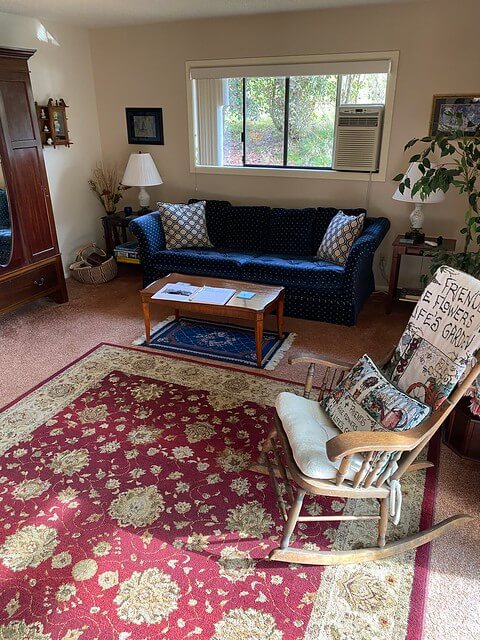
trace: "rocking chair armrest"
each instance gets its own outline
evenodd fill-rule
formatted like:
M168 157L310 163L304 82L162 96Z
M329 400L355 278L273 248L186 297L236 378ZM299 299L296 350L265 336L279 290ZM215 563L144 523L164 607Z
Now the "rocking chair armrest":
M407 451L411 450L420 443L422 438L414 429L407 431L353 431L340 434L326 442L327 457L332 461L336 461L356 453L362 453L370 451L388 452L399 451Z
M476 364L457 387L448 399L444 400L440 407L423 420L420 424L409 430L403 431L355 431L342 433L327 441L326 448L328 457L332 462L356 453L371 451L411 451L420 445L424 446L433 435L441 426L458 402L462 398L469 387L480 374L480 359L476 354Z
M352 368L356 361L352 362L343 361L319 355L305 353L304 353L290 357L288 361L290 365L301 364L299 363L318 364L329 368L333 368L348 371Z
M347 371L351 369L357 361L350 361L335 359L325 356L306 353L302 353L289 358L288 362L292 365L303 363L314 364L318 364L326 367L339 369ZM381 368L385 366L391 359L395 351L396 346L393 346L387 354L383 358L375 363Z
M332 462L359 452L376 451L384 452L399 451L403 452L412 450L418 446L427 442L440 427L464 393L460 391L455 401L445 400L440 407L428 416L419 424L412 429L401 431L354 431L342 433L327 441L326 447L328 457ZM464 390L475 375L475 371L462 383Z

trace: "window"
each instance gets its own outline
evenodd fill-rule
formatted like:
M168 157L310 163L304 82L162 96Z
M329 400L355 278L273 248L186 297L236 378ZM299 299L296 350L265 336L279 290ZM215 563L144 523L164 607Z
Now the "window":
M293 59L269 59L265 64L240 61L186 63L191 103L191 134L193 170L215 168L236 171L248 169L272 169L278 173L290 170L319 170L332 173L337 112L343 105L380 105L385 107L384 129L390 122L393 97L394 77L392 66L397 60L395 52L374 58L374 54L365 54L363 60L353 60ZM384 144L383 155L387 152Z

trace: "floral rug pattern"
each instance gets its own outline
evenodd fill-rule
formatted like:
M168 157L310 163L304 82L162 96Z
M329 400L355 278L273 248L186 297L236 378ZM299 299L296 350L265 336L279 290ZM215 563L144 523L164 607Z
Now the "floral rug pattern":
M0 414L0 498L3 517L0 526L0 640L126 640L198 638L213 640L349 640L421 638L421 619L413 627L409 615L411 594L423 598L421 589L414 590L416 570L414 553L384 562L324 569L267 562L266 555L280 541L281 521L267 477L248 471L271 421L275 396L282 390L298 391L300 386L240 372L104 344ZM301 524L294 544L307 548L346 548L374 540L371 524L346 522L340 524ZM418 529L425 486L424 473L414 474L405 489L403 519L393 536ZM306 503L309 514L352 513L373 508L339 500L325 499Z

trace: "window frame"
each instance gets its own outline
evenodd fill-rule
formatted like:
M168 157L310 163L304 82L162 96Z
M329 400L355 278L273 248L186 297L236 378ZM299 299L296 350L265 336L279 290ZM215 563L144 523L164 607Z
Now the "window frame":
M310 56L295 56L210 60L186 61L186 70L190 173L195 174L244 175L271 177L288 177L385 182L386 178L393 114L399 56L399 51L377 51L375 52L339 54L326 54ZM340 171L328 168L248 165L235 166L196 165L196 98L194 88L194 81L190 79L191 69L209 67L252 66L270 64L292 64L334 62L360 62L381 59L390 61L390 72L388 76L385 100L382 140L380 150L379 172L354 172Z

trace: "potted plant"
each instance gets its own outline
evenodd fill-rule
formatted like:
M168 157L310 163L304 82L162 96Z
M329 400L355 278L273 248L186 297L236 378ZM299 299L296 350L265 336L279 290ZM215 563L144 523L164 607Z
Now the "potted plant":
M428 253L431 258L430 273L434 274L438 267L445 264L474 276L480 278L480 136L480 124L476 125L459 113L445 112L452 124L435 135L410 140L405 146L405 151L420 142L425 144L424 149L410 158L410 162L417 162L422 176L413 186L404 174L398 174L393 180L400 182L399 189L402 194L406 188L411 189L412 196L418 193L422 199L440 189L445 193L451 188L455 188L464 195L467 202L467 209L464 217L465 225L459 232L465 236L463 251L456 253L448 253L440 247ZM480 381L476 381L476 385L470 391L470 410L472 419L480 414ZM429 277L423 276L424 284Z
M116 167L107 168L102 163L98 163L92 174L92 178L87 182L101 203L105 210L107 215L115 214L116 210L116 206L123 196L122 191L129 189L130 187L123 185L119 179Z
M466 224L460 231L465 237L463 251L458 253L449 253L439 247L428 254L433 258L429 269L432 275L440 265L446 264L480 278L480 253L478 247L472 249L473 244L480 245L480 124L476 126L459 112L455 113L447 112L451 125L434 135L410 140L405 147L405 151L420 142L425 144L424 149L410 158L410 162L416 162L423 176L412 186L408 177L402 173L395 176L394 180L400 182L399 189L402 194L406 188L411 189L412 196L418 193L423 200L433 192L440 190L446 193L450 188L454 188L464 195L467 202L467 208L464 219Z

